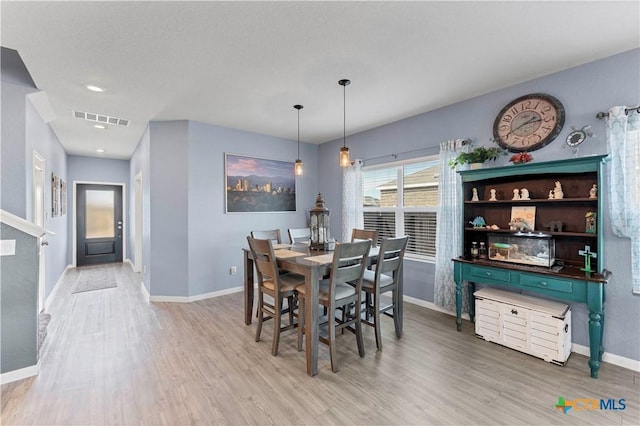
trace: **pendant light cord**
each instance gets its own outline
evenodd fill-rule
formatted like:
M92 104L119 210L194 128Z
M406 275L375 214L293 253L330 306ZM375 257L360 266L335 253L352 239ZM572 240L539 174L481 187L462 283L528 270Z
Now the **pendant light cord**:
M346 147L346 85L347 84L343 85L343 147Z
M298 149L298 153L297 157L299 160L300 156L300 125L299 121L300 119L299 115L300 113L300 109L297 109L298 115L298 136L297 134L298 143L297 147Z

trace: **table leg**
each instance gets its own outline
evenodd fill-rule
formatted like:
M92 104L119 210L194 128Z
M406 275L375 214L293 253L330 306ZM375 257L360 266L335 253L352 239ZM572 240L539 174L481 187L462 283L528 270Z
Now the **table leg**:
M319 284L319 274L317 266L305 269L305 284L307 297L305 297L305 339L306 365L307 373L311 376L318 374L318 343L319 339L318 316Z
M253 306L254 292L254 263L250 256L249 257L249 252L245 250L244 253L244 310L245 324L250 326L252 319Z
M462 290L461 267L458 262L454 262L454 279L456 287L455 289L456 309L456 325L457 331L461 331L461 326L462 322L461 318L462 310Z
M468 282L468 291L469 307L469 311L470 321L472 324L475 323L475 300L474 296L475 288L475 283L473 282Z
M600 367L601 356L604 350L602 344L604 319L603 306L604 289L602 283L589 283L587 289L587 304L589 311L589 338L590 356L589 363L592 378L598 378L598 374Z

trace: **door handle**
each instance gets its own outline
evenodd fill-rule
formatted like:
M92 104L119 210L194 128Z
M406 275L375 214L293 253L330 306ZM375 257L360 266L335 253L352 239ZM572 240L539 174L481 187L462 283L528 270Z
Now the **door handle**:
M45 240L42 240L41 242L41 246L48 246L49 242Z

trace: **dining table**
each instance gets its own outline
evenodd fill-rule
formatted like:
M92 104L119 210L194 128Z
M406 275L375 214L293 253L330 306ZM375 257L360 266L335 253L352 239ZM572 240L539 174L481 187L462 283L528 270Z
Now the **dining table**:
M305 341L306 371L311 376L315 376L318 372L319 296L319 283L322 278L329 275L333 259L333 251L313 250L307 245L301 244L275 244L274 249L279 269L285 271L296 273L304 276L307 297L305 299ZM255 279L254 268L254 262L249 248L243 248L244 254L244 308L245 324L250 325L252 320ZM397 292L396 311L400 318L402 318L402 278L399 276ZM368 259L368 265L375 263L379 252L379 247L372 247L369 252Z

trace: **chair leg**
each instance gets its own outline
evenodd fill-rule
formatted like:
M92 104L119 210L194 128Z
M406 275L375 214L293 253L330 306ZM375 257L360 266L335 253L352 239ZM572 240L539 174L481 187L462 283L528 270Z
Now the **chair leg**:
M378 350L382 350L381 326L380 321L380 296L378 292L373 294L373 318L375 334L376 344Z
M393 316L396 335L399 339L402 335L401 319L398 311L398 302L397 298L400 297L397 290L393 290L392 296L393 306Z
M283 299L274 300L274 332L272 346L272 355L275 356L278 354L279 338L280 338L281 322L282 315L281 314Z
M257 313L258 321L255 340L257 342L259 342L264 318L263 307L263 293L259 290L258 297L258 309Z
M362 334L361 319L358 311L356 314L355 325L354 325L357 343L359 355L360 357L364 357L365 356L365 352L363 338Z
M294 324L294 311L295 307L294 298L293 296L290 296L286 299L288 300L289 314L289 324L292 325Z
M331 307L329 310L328 325L328 343L330 354L331 369L334 373L338 371L338 366L335 345L336 334L335 323L335 307Z
M302 343L305 324L305 302L304 297L299 297L298 300L299 307L298 310L298 328L297 335L298 339L297 344L297 348L299 352L302 351Z

